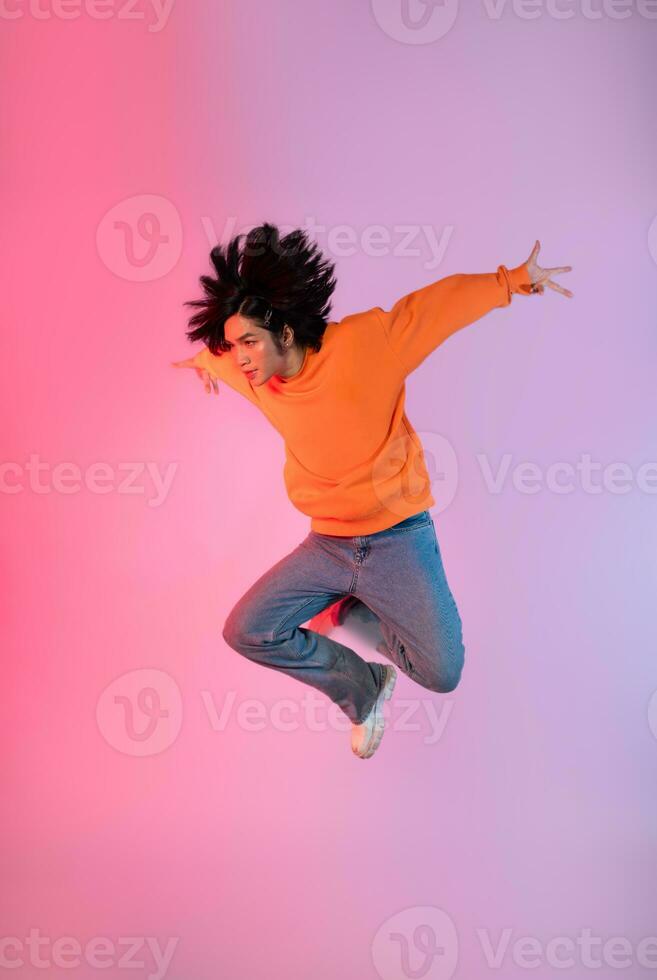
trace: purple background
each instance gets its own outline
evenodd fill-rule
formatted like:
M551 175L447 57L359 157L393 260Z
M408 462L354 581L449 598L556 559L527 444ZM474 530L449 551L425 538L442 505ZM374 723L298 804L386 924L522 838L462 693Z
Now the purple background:
M424 4L391 2L177 2L159 24L150 5L114 3L102 21L83 5L60 9L43 1L39 17L25 4L3 12L5 328L2 341L5 691L4 935L24 942L31 928L51 937L178 940L166 977L182 980L301 978L516 977L564 975L589 975L577 945L571 970L559 969L550 940L621 937L621 947L593 946L597 978L649 976L657 964L657 945L640 955L640 939L657 934L655 782L657 755L655 625L657 138L654 122L657 10L638 4ZM425 446L437 501L434 516L448 577L463 617L466 661L462 684L450 695L431 694L400 676L384 742L372 761L357 761L318 694L239 658L220 638L224 619L245 588L306 535L309 524L284 495L282 441L256 409L229 388L209 398L192 373L172 370L170 361L189 355L182 302L196 295L211 244L266 220L307 228L338 265L333 319L380 305L453 272L485 272L524 261L539 238L543 266L573 265L558 281L576 294L521 297L446 341L407 381L407 411ZM98 461L113 472L108 491L63 489L51 470L67 462L85 472ZM167 715L151 738L132 738L125 725L129 703L142 733L150 722L139 714L139 688L153 689ZM155 505L147 471L128 490L122 465L149 461L175 469L170 489ZM572 492L558 493L550 476L553 464L576 465L588 455L598 465L592 489L573 471ZM73 977L125 976L117 955L103 972L83 958ZM32 453L51 467L39 490L22 469ZM237 711L255 698L266 718L257 732ZM494 946L508 931L500 967L487 963L485 933ZM5 957L23 956L22 978L45 974L15 944ZM529 462L540 477L532 494L514 467ZM485 480L506 458L509 472L497 494ZM158 975L143 948L130 977ZM514 943L524 936L542 951L523 960ZM622 462L626 492L601 470ZM368 648L342 628L335 636L370 657ZM207 705L228 711L223 727L213 729ZM366 244L376 225L389 244ZM356 244L338 244L343 225Z

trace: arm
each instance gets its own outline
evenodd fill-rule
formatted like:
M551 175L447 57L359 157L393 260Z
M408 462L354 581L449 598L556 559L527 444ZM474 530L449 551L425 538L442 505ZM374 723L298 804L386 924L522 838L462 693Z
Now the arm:
M204 369L213 377L222 381L255 404L260 404L250 384L245 376L236 365L229 353L214 356L205 345L199 352L190 359L189 366Z
M416 369L429 354L455 332L479 319L492 309L509 305L514 293L529 294L533 292L531 275L526 262L510 270L501 264L495 273L469 274L454 274L423 287L403 297L387 312L377 307L388 342L402 365L404 376Z

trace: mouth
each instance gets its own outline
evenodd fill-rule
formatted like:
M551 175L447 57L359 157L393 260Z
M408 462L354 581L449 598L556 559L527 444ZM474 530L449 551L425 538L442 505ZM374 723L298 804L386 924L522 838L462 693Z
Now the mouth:
M250 380L254 377L257 372L257 369L252 369L254 370L244 372L247 378Z

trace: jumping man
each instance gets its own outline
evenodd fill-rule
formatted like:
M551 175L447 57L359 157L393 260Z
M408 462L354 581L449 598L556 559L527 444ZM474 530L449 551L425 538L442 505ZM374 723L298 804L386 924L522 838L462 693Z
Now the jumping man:
M405 379L447 338L495 308L510 305L513 294L542 294L546 287L570 298L573 294L550 278L573 267L542 268L536 263L541 243L537 241L528 259L516 268L500 265L494 273L449 275L400 298L387 313L379 306L329 322L335 270L300 228L281 238L276 226L266 223L232 239L225 248L218 244L210 253L214 274L201 276L204 297L185 304L196 309L187 332L188 340L205 344L196 355L173 365L194 369L208 392L218 393L221 380L258 407L285 440L285 485L292 504L311 519L309 535L254 583L232 609L222 629L226 644L247 658L313 686L338 704L352 722L351 748L360 759L373 756L384 731L383 704L391 695L397 677L396 666L367 661L327 635L351 608L359 607L377 620L383 640L376 648L414 681L433 692L450 692L458 685L464 662L462 621L447 581L430 508L435 503L419 437L405 414Z

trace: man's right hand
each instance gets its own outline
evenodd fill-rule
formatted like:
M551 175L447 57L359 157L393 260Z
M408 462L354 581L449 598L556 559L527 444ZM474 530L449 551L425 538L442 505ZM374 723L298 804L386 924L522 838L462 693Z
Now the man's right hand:
M193 368L198 376L203 382L207 394L214 390L214 394L219 394L219 386L217 378L210 374L208 370L197 365L193 357L176 362L170 362L172 366L180 368Z

